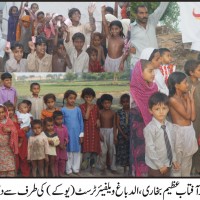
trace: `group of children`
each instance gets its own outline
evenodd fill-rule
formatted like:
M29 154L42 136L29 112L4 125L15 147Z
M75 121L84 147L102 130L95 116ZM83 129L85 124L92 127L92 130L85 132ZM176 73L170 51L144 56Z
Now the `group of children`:
M81 14L79 9L75 8L70 9L68 13L68 20L64 16L56 13L50 14L39 11L39 5L36 3L31 4L30 8L28 7L28 3L22 3L19 11L16 6L12 6L9 11L7 43L5 49L5 51L9 57L2 69L5 72L72 72L76 73L89 72L115 72L124 71L124 63L128 56L128 51L124 44L126 33L124 33L122 22L116 18L116 20L107 20L109 16L113 16L113 9L102 5L102 15L103 33L95 32L96 28L95 21L93 14L95 10L95 4L88 5L89 23L83 24L80 23ZM102 43L106 40L105 44Z
M199 154L200 128L199 123L200 117L199 113L200 89L200 62L196 60L188 60L185 64L184 69L185 73L179 71L175 71L175 66L169 49L164 48L160 49L147 48L143 50L140 59L136 64L133 70L131 80L131 86L130 90L135 104L131 110L131 131L130 135L131 147L131 158L132 176L166 177L172 176L181 177L188 177L192 174L198 175L200 171L199 162Z
M72 90L68 90L64 93L63 102L63 108L56 108L56 95L49 93L42 97L39 95L40 91L40 86L37 82L30 85L31 96L19 103L18 102L16 90L12 86L12 75L6 72L1 75L2 85L0 88L0 136L0 177L11 177L16 176L20 168L22 177L38 176L43 177L64 177L73 173L79 175L81 169L85 169L90 168L90 171L93 175L98 162L103 175L106 175L106 163L115 174L117 165L124 167L124 171L129 165L129 108L130 98L129 94L124 94L120 97L120 101L122 108L115 113L111 108L113 97L109 94L104 94L98 99L97 104L93 103L96 96L95 91L91 88L83 88L81 97L85 102L79 106L76 106L77 93Z

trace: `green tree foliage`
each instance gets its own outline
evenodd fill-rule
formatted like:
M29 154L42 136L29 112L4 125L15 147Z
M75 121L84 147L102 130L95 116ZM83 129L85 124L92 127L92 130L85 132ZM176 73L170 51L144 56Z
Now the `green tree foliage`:
M166 11L161 19L161 23L168 26L170 28L177 30L178 24L178 18L180 15L180 10L178 5L177 2L170 2ZM159 6L160 2L131 2L131 21L134 21L135 19L135 8L139 5L145 5L148 9L149 14L153 13L155 9Z

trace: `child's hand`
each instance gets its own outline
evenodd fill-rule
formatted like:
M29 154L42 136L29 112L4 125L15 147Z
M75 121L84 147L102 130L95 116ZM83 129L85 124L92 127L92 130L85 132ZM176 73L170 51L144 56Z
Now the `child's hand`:
M49 144L52 146L54 146L54 142L51 140L50 139Z
M89 15L93 15L94 11L96 8L95 4L90 4L88 7L88 11Z
M104 142L104 138L100 132L100 141Z
M101 7L101 11L104 15L106 11L106 5L104 5Z
M127 140L128 140L128 136L124 134L123 135L124 139Z
M160 168L160 173L162 174L166 174L168 172L168 168L166 166L162 166L164 167Z
M28 126L23 128L22 128L25 133L27 133L29 131L29 127Z
M84 139L85 138L81 137L78 139L80 140L80 144L82 144Z
M5 47L4 51L9 54L12 52L10 48L9 47Z
M114 144L117 145L118 141L117 137L114 137Z
M194 97L195 88L192 84L191 91L189 91L189 97L191 101L192 99L193 101Z
M29 40L28 45L31 50L31 51L35 51L35 45L31 40L30 42Z
M180 168L180 164L178 162L174 162L172 163L173 165L174 170L179 170Z
M20 148L22 144L22 142L18 142L18 147Z

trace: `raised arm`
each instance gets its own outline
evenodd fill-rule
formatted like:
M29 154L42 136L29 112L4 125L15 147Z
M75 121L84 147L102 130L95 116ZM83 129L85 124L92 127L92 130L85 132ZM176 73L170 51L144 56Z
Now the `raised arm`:
M106 37L106 38L110 38L110 34L108 25L106 19L105 15L106 13L106 9L105 11L106 7L104 4L104 7L103 5L101 9L102 15L102 21L105 33Z
M95 4L92 4L88 6L89 21L90 25L90 26L92 30L91 29L92 32L96 30L95 19L93 16L94 10L96 9Z
M194 96L195 88L193 85L190 92L189 91L189 96L191 103L191 121L194 121L196 118L196 113L195 109Z
M114 13L113 13L116 18L118 18L118 2L115 2L114 7Z

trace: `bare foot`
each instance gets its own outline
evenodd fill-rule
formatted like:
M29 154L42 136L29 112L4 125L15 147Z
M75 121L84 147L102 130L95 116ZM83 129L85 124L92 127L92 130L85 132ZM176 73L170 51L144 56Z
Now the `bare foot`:
M80 176L80 173L78 172L74 172L74 175L79 176Z

